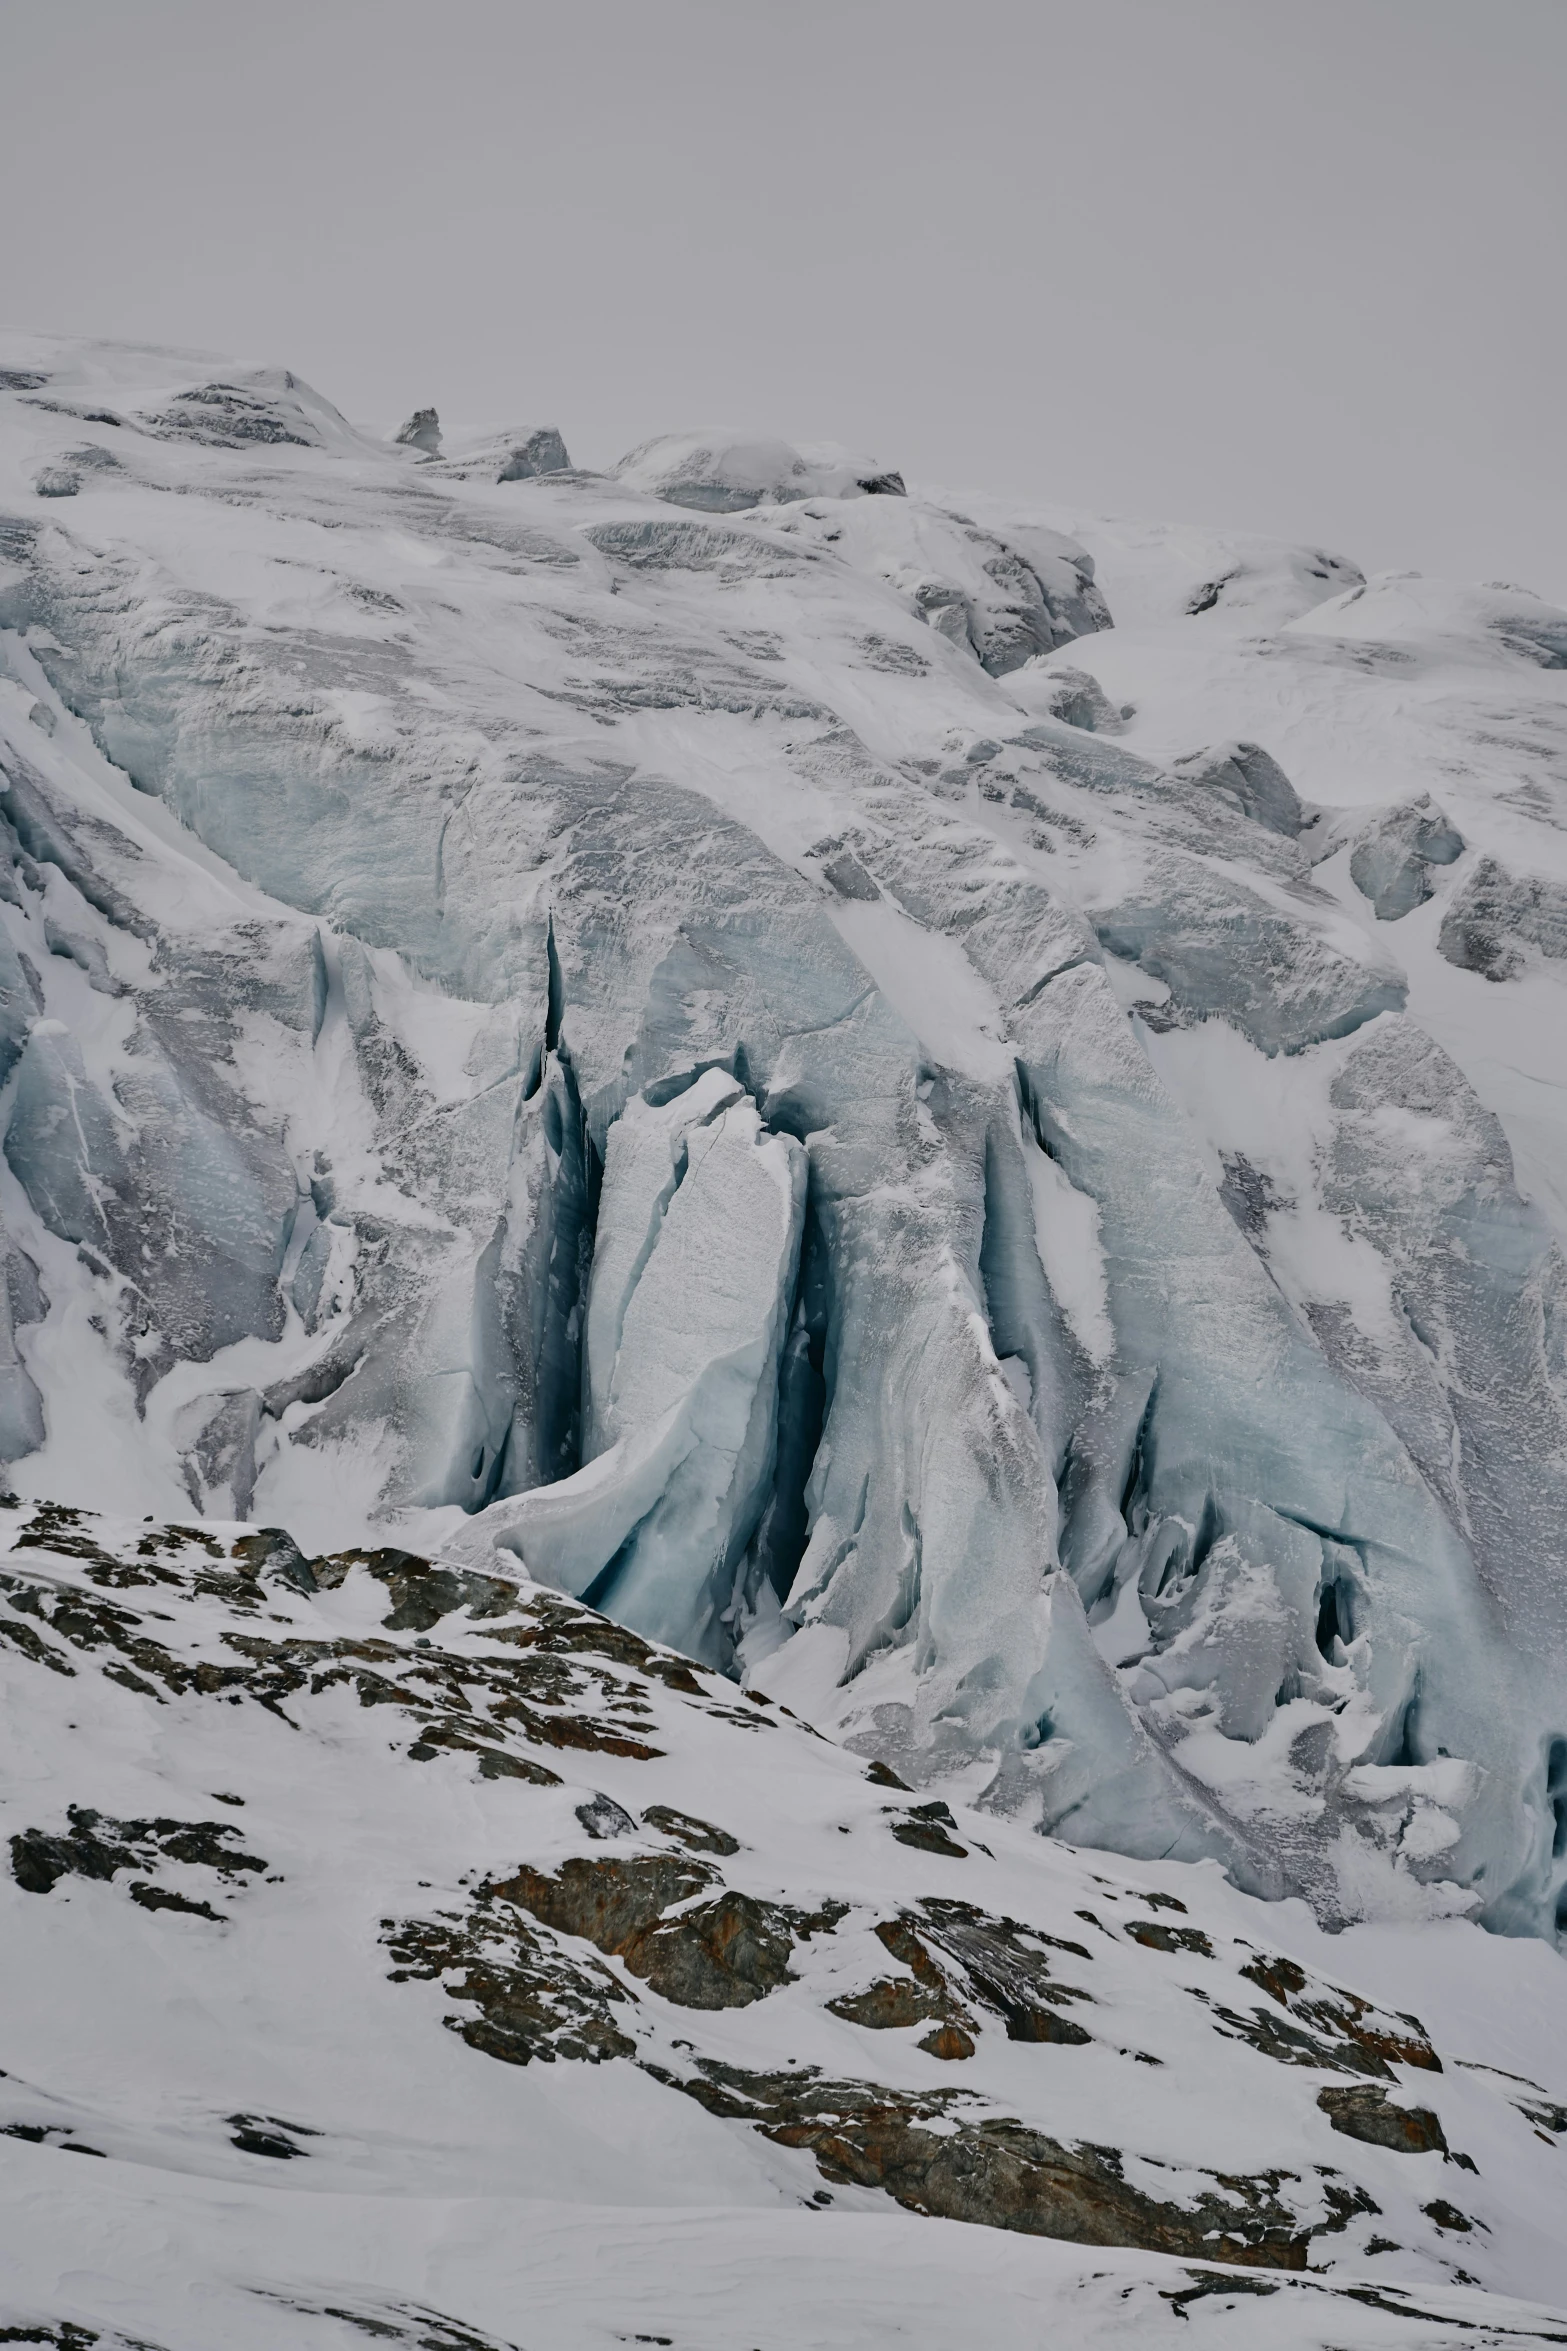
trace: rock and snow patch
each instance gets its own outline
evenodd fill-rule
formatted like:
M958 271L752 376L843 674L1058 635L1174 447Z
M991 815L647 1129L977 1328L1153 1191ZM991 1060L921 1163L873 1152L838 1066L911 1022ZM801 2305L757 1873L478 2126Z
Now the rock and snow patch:
M9 2213L0 2322L62 2346L123 2340L195 2351L203 2329L259 2351L353 2340L514 2347L517 2297L586 2351L637 2294L641 2330L729 2343L759 2264L800 2271L780 2305L798 2328L826 2326L840 2273L886 2312L902 2265L932 2261L946 2284L901 2323L917 2345L951 2340L959 2276L975 2323L1005 2342L1013 2291L1074 2316L1108 2276L1107 2343L1137 2303L1139 2336L1175 2342L1205 2300L1244 2314L1264 2295L1304 2346L1338 2341L1368 2307L1389 2322L1375 2342L1444 2341L1455 2312L1511 2341L1561 2333L1500 2289L1559 2299L1567 2285L1555 2223L1567 2044L1531 1947L1455 1927L1427 1966L1428 1929L1325 1939L1297 1906L1274 1911L1179 1863L1106 1867L961 1802L924 1799L765 1702L555 1592L388 1547L306 1557L278 1531L210 1521L167 1526L0 1504L3 1985L16 2040L0 2094ZM624 2283L575 2257L552 2283L558 2241L623 2253ZM738 2231L751 2250L733 2279L725 2266Z

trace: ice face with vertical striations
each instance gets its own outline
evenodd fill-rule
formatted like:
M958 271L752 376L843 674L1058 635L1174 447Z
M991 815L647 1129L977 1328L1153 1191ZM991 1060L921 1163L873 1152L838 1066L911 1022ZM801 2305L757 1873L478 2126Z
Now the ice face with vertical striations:
M368 439L289 373L13 338L0 382L0 1218L0 1444L17 1491L124 1510L267 1518L311 1545L400 1541L529 1574L786 1701L861 1753L1077 1843L1221 1864L1251 1892L1305 1894L1324 1920L1470 1912L1512 1932L1553 1933L1567 1913L1567 1335L1560 927L1567 621L1526 593L1374 579L1323 553L927 496L882 462L738 434L671 435L596 475L542 426L452 453Z
M598 1211L605 1244L595 1251L586 1304L580 1470L486 1513L486 1538L518 1553L541 1579L608 1609L638 1630L709 1661L728 1662L739 1569L770 1494L777 1452L779 1373L797 1274L805 1188L805 1155L790 1135L769 1133L731 1076L710 1070L661 1107L635 1097L610 1129Z

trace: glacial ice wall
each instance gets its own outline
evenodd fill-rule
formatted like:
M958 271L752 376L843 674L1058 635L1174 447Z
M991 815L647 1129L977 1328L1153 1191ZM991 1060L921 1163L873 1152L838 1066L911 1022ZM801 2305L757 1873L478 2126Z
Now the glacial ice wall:
M1268 634L1237 638L1201 547L1178 597L1123 535L1106 542L1160 625L1125 632L1084 543L1052 522L926 502L879 464L712 434L647 445L609 476L500 462L543 428L469 451L371 443L283 371L192 380L136 353L23 351L1 398L0 1041L7 1329L0 1332L0 1447L24 1489L278 1520L308 1543L402 1528L479 1565L495 1550L655 1637L768 1687L913 1780L948 1778L1057 1834L1142 1855L1214 1856L1255 1891L1304 1891L1327 1919L1426 1905L1550 1932L1567 1885L1567 1309L1555 1206L1525 1193L1490 1087L1492 1030L1548 1025L1562 983L1547 913L1565 884L1538 763L1434 810L1397 772L1332 788L1345 711L1387 677L1431 676L1430 726L1494 738L1498 699L1521 698L1546 749L1567 740L1550 608L1380 586L1310 551L1250 552L1225 579L1266 583ZM1262 739L1269 698L1312 771ZM1481 957L1452 952L1456 920L1501 942Z

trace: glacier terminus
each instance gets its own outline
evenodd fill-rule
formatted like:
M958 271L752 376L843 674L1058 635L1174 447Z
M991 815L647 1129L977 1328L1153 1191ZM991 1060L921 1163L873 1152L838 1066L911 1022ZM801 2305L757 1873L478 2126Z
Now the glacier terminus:
M648 442L605 477L577 472L552 428L446 451L432 411L377 446L284 371L220 373L79 346L6 371L4 1176L9 1302L3 1444L20 1486L99 1503L127 1478L148 1503L341 1537L380 1521L477 1563L494 1554L725 1671L787 1693L856 1748L1080 1841L1146 1857L1211 1855L1254 1892L1302 1891L1325 1919L1395 1911L1423 1887L1509 1931L1551 1933L1567 1879L1567 1285L1549 1198L1524 1185L1487 1061L1517 1025L1558 1037L1567 909L1559 809L1567 618L1519 590L1375 579L1314 550L1067 531L913 494L884 462L713 433ZM1373 805L1374 749L1343 766L1342 732L1396 723L1406 736ZM1505 713L1524 747L1481 757Z

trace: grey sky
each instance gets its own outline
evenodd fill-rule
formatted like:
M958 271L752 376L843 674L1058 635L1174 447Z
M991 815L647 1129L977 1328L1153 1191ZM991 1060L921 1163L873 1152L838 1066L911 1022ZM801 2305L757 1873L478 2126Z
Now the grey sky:
M448 424L558 421L579 461L603 464L652 431L715 421L852 442L923 477L1097 508L1319 537L1366 563L1512 578L1567 599L1567 266L1567 0L668 0L440 0L12 0L0 13L0 320L208 347L294 366L358 420L388 425L432 399Z

